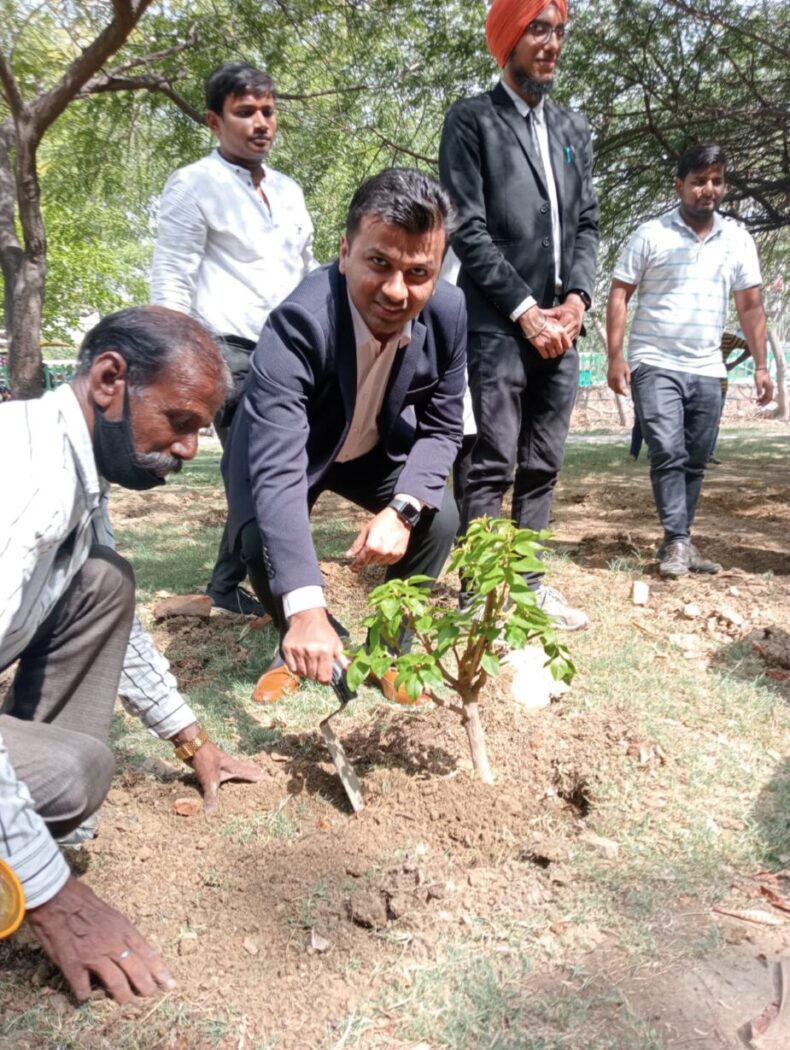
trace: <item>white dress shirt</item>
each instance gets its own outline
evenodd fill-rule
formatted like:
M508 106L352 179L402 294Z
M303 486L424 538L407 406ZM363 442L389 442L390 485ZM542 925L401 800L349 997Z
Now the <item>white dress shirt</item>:
M0 503L0 668L16 661L78 573L94 544L115 546L108 516L109 485L97 474L91 438L80 406L70 386L65 385L37 400L8 402L0 406L0 448L13 451L4 460L4 498ZM17 779L0 736L0 856L10 864L22 882L29 908L45 902L64 885L70 870L42 819L36 814L27 787ZM166 739L196 720L193 712L179 694L169 666L135 616L119 689L125 706L155 734Z
M357 389L353 416L346 439L334 462L346 462L370 452L379 442L378 421L397 349L409 344L411 338L412 322L408 321L401 332L383 344L373 336L349 296L348 301L351 313L356 347L357 371ZM327 607L322 587L310 585L283 594L283 608L286 618L308 609ZM398 493L396 497L409 501L418 509L422 509L422 502L407 494Z
M502 86L514 103L518 112L525 121L531 112L547 185L551 217L555 283L557 294L561 293L561 228L559 202L552 164L548 132L545 116L544 98L541 98L536 106L532 108L503 80ZM515 322L527 310L537 304L533 296L528 296L511 313L510 318Z
M160 204L158 236L154 253L151 281L151 302L192 315L217 335L233 335L257 342L268 315L318 263L312 253L313 227L301 188L294 180L265 165L261 197L248 169L227 162L216 148L210 155L173 173L166 183Z

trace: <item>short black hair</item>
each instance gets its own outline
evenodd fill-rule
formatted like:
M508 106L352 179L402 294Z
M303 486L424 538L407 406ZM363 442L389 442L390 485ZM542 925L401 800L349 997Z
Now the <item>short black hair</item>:
M250 93L257 96L270 95L276 99L276 86L271 76L247 63L236 61L224 63L209 74L205 82L205 99L207 109L222 117L225 99L230 96L240 96Z
M215 339L202 325L188 315L164 307L145 306L123 309L105 317L85 335L78 354L77 376L87 374L96 358L106 351L116 351L126 361L130 386L139 390L155 382L185 354L193 354L197 368L210 374L214 373L227 386L228 381L227 368Z
M415 169L403 168L387 168L362 183L354 193L347 215L346 236L350 243L364 216L374 217L387 224L401 226L408 234L425 234L438 227L443 227L448 244L457 227L457 213L448 192L438 181Z
M702 144L687 148L680 156L677 168L677 178L683 180L691 171L698 171L713 166L720 166L726 170L726 160L722 148L716 144Z

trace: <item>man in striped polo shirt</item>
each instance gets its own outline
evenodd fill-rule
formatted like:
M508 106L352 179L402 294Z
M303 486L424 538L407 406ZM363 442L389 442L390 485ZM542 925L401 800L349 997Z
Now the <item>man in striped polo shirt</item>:
M651 481L664 536L659 552L659 573L671 579L692 572L716 573L721 566L702 557L691 541L691 531L705 469L721 412L721 380L727 376L720 349L731 291L745 339L753 351L757 400L760 405L769 404L774 393L766 365L766 320L762 301L760 268L754 241L741 226L717 213L725 188L725 157L716 144L691 147L680 156L675 184L679 204L671 212L642 224L625 244L615 268L607 306L608 384L614 392L626 396L630 386L637 415L649 449ZM630 335L628 363L622 355L628 303L635 291L639 293Z

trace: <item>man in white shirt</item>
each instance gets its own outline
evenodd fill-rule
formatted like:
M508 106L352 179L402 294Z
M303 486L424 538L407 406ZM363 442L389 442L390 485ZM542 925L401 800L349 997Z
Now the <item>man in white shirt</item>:
M312 253L313 227L299 184L264 163L275 139L277 125L275 84L267 74L243 62L227 62L210 74L206 82L207 123L220 144L210 155L174 173L167 181L160 204L159 227L151 278L151 301L193 315L218 338L234 380L234 390L215 418L215 428L224 446L249 368L250 357L268 315L317 263ZM246 571L238 556L229 551L225 528L207 593L219 610L260 615L263 608L240 586Z
M14 869L26 894L27 917L50 959L60 967L79 1000L90 995L90 974L96 975L119 1002L173 983L163 963L127 920L72 876L56 842L97 810L109 789L114 763L107 742L120 678L126 704L152 732L175 743L177 756L191 765L211 809L221 782L233 778L257 781L261 773L254 764L229 757L212 743L174 687L166 663L134 617L134 578L130 566L115 551L107 510L110 481L134 489L150 489L196 454L198 429L209 424L226 394L227 372L216 343L198 323L180 313L156 307L127 309L104 319L84 338L76 379L35 401L12 401L0 406L0 447L11 450L4 465L4 497L0 504L0 671L17 662L14 679L0 710L0 857Z
M321 491L333 490L371 513L347 552L352 570L375 564L387 566L387 578L438 577L454 538L459 518L446 482L461 441L467 317L461 292L438 277L455 214L446 191L430 177L409 169L387 169L363 183L352 198L338 261L311 274L270 316L254 354L242 408L236 417L222 465L228 491L230 540L239 545L256 591L281 632L281 654L257 685L255 699L270 703L298 688L300 676L329 682L333 661L344 649L337 625L327 613L322 576L310 531L310 512ZM409 703L405 690L395 688L391 670L377 682L389 699Z
M722 381L727 377L721 347L731 291L745 339L754 356L757 399L760 406L770 403L774 389L767 369L766 322L761 293L761 274L754 240L740 225L717 214L725 188L725 157L717 145L689 147L679 159L675 184L679 203L675 209L640 226L625 245L616 265L607 306L608 384L618 394L632 393L637 417L648 446L653 493L664 534L659 553L659 573L671 579L693 572L716 573L722 566L703 557L691 541L691 529L722 406ZM623 352L628 303L635 292L639 293L630 335L628 363Z

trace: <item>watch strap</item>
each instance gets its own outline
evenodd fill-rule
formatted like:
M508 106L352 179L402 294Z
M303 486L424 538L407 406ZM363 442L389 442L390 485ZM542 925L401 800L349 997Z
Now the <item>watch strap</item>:
M208 732L204 726L199 725L197 734L190 740L175 746L174 751L175 757L187 763L209 739Z

